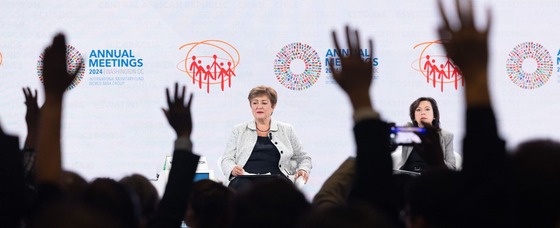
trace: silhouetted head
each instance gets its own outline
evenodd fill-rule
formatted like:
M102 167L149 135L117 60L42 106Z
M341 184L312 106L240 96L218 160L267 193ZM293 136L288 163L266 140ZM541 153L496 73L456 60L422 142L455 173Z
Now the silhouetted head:
M386 214L375 208L362 204L357 204L353 204L343 205L339 205L319 210L313 210L301 227L308 228L338 228L342 227L347 228L364 228L377 227L392 228L397 226L391 222Z
M234 197L233 191L223 185L223 184L215 182L211 180L206 179L195 182L190 193L186 216L184 220L189 227L198 228L223 228L231 226L232 214L232 209Z
M141 214L144 220L146 221L150 219L156 211L159 201L159 197L158 193L156 189L150 181L145 177L138 174L134 174L129 176L123 177L119 182L123 184L134 191L138 197L140 202L141 210Z
M72 171L65 170L62 174L62 178L61 185L62 188L69 197L76 198L80 198L84 192L88 185L88 182L82 177L78 174Z
M38 213L30 223L30 227L46 227L69 228L96 228L100 227L109 228L117 228L124 227L121 222L106 213L79 201L66 199L68 200L61 200L51 203Z
M278 177L265 181L260 181L254 184L250 190L246 192L240 193L236 199L234 210L235 214L232 227L237 228L259 228L263 227L274 228L278 228L295 227L301 224L309 211L310 205L303 194L288 180L282 177Z
M107 213L107 215L114 217L116 220L121 222L123 227L138 227L140 220L140 206L138 200L138 196L131 190L127 187L109 178L98 178L91 183L86 190L84 196L84 202L94 209Z
M518 211L516 216L519 220L520 227L554 227L560 225L560 142L547 139L536 139L519 144L512 157L512 163L516 193L514 202L517 206Z

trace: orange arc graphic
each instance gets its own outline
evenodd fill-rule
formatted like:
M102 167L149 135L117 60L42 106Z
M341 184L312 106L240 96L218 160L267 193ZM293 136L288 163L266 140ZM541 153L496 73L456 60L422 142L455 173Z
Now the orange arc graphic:
M240 61L240 56L239 52L235 47L228 43L220 40L202 40L204 41L197 42L193 42L185 44L179 47L179 51L180 50L185 47L193 45L195 45L190 48L185 57L184 66L185 71L190 78L191 78L195 77L187 70L188 68L187 60L190 56L190 54L197 46L202 44L211 46L217 48L221 50L229 56L233 63L232 70L235 71L235 70L238 65ZM233 61L235 60L231 54L226 50L222 47L215 44L209 42L215 42L224 44L228 46L234 50L236 54L237 60L238 61ZM222 82L220 82L210 82L210 84L218 84ZM210 56L201 56L204 57L212 57ZM220 59L226 60L228 59L221 58Z

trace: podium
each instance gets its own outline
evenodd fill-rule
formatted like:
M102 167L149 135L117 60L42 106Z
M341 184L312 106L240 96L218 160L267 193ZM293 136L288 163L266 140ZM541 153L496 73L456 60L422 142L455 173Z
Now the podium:
M158 192L161 198L162 197L169 177L169 173L171 169L172 165L172 155L167 155L164 163L163 168L157 175L157 179L152 181L152 183ZM210 170L208 167L206 158L205 156L201 156L198 164L195 176L193 181L196 181L204 179L208 179L216 181L214 173L214 170Z

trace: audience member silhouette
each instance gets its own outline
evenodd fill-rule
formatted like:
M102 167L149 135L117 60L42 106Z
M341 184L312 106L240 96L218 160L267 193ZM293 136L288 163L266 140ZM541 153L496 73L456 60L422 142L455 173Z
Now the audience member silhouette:
M195 182L190 195L188 205L188 209L184 219L185 223L191 228L225 228L230 227L233 218L232 211L233 202L235 197L233 191L221 183L218 183L208 179Z
M177 136L173 156L173 165L171 169L164 193L153 218L148 222L148 227L179 227L186 213L189 196L200 157L192 153L192 143L190 138L193 127L193 123L191 115L191 111L192 93L185 104L186 87L182 85L181 90L176 82L173 99L170 95L169 89L166 89L166 94L168 109L161 108L170 125L174 130Z
M2 180L2 187L0 187L0 227L20 227L25 212L26 198L25 190L24 171L22 157L19 148L19 138L15 136L7 135L0 126L0 180Z
M516 208L515 216L519 227L559 227L560 223L560 166L558 165L560 161L560 142L547 139L535 139L520 144L515 150L512 157L513 177L514 182L512 186L515 191L514 195L516 199L514 203Z
M234 207L234 216L233 223L231 227L236 228L257 228L264 227L275 228L296 227L300 225L306 217L310 209L310 205L303 194L299 191L293 183L287 179L282 177L272 177L254 183L251 188L244 192L240 192L236 199Z
M119 182L134 191L138 197L140 205L140 216L141 214L140 223L144 227L149 219L150 220L154 214L157 208L159 201L159 196L157 191L153 184L145 177L139 174L133 174L122 178Z
M140 223L140 203L137 195L133 190L122 184L110 178L98 178L89 184L83 195L83 201L90 207L104 213L113 220L118 222L121 227L139 227Z

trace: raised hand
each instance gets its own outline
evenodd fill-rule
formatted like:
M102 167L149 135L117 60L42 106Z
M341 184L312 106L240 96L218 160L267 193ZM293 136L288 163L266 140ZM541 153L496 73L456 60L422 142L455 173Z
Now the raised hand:
M68 73L67 69L66 44L64 35L59 34L54 37L52 45L46 48L44 52L43 65L43 78L45 94L45 102L40 112L40 116L37 145L36 171L38 183L45 182L60 184L62 175L61 128L63 103L62 100L64 93L81 69L82 62L78 64L79 68L73 73Z
M50 96L61 97L80 71L81 71L82 63L78 63L78 69L72 73L68 73L67 69L66 46L65 38L63 34L57 34L54 38L51 46L46 48L44 52L43 67L43 78L45 90L45 94L48 99Z
M480 29L476 29L474 18L473 5L472 0L455 0L456 17L450 17L443 8L442 0L438 0L438 7L442 18L443 24L439 29L439 36L442 41L447 54L452 60L461 70L464 77L466 74L466 81L471 80L477 80L482 74L486 75L488 60L488 35L491 25L491 15L489 11L486 26Z
M36 88L33 94L29 87L27 87L22 89L25 97L26 113L25 118L27 126L28 133L24 148L29 149L34 149L36 145L36 139L38 132L39 112L39 108L37 100L37 92Z
M26 106L26 114L25 118L27 125L28 129L31 128L36 128L39 116L39 109L37 99L37 92L36 88L33 94L31 90L29 87L27 87L22 89L25 97L25 101L24 103Z
M162 108L163 111L169 123L176 133L178 138L182 136L190 137L192 130L192 120L190 108L193 94L191 94L186 104L185 103L185 97L186 87L182 85L182 90L179 94L178 82L175 85L175 90L173 100L171 99L169 90L170 89L166 88L166 95L167 99L168 109Z
M373 43L370 38L369 43L370 57L363 59L360 53L361 46L360 45L359 34L357 30L353 30L346 26L346 35L349 52L349 56L341 56L341 66L339 71L335 70L333 64L330 65L331 71L335 80L338 84L348 95L355 109L364 106L371 106L369 95L369 90L373 77L373 66L372 62L373 50ZM337 51L341 54L341 49L337 37L336 32L333 31L332 35L334 44Z

